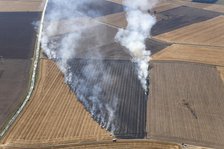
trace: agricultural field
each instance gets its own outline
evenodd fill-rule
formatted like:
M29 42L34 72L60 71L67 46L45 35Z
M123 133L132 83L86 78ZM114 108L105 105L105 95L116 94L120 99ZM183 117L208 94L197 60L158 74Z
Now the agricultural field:
M21 3L18 1L12 1L15 5L6 6L10 2L0 0L0 43L1 47L0 48L0 103L0 131L2 131L12 117L16 112L21 105L26 95L29 84L30 72L30 68L32 64L33 50L35 46L36 32L33 23L38 20L40 16L40 12L22 12L17 7L16 3ZM10 8L15 6L15 10L14 8Z
M152 36L154 36L168 32L193 24L208 20L218 16L222 14L222 13L211 11L208 10L195 8L182 5L178 4L166 3L162 5L155 8L154 12L157 19L157 23L156 24L152 29ZM102 16L95 19L99 21L113 26L114 27L118 28L122 28L126 27L127 23L125 19L125 12L121 12L119 13L111 14L106 16Z
M122 4L122 0L106 0L112 2L119 4Z
M59 144L65 142L75 142L90 141L107 140L112 138L108 132L100 127L91 117L91 115L84 109L82 104L77 100L73 93L69 88L64 82L63 75L52 61L42 59L40 65L39 78L35 90L29 103L23 112L11 128L9 132L2 141L4 145L5 144L14 144L33 145L41 143L42 144L50 143L55 144L53 143Z
M15 148L96 148L136 148L159 149L208 149L207 147L221 149L224 145L224 131L223 120L224 106L223 102L224 96L224 27L224 5L218 5L223 2L220 0L215 4L194 3L189 0L172 0L160 3L150 12L156 16L157 23L152 30L152 39L145 39L146 49L151 51L153 59L150 63L149 92L145 92L140 83L135 67L136 63L131 62L132 57L126 49L113 39L119 29L127 27L126 14L122 5L122 0L96 0L82 8L76 8L88 15L83 17L71 16L59 18L45 18L46 24L52 21L56 27L56 31L49 35L50 43L54 43L51 50L57 50L63 47L64 37L69 37L77 33L81 33L79 43L75 48L75 54L66 64L69 73L62 74L61 64L55 62L61 57L51 60L47 59L45 54L41 53L35 89L28 103L7 132L0 140L0 148L8 149ZM0 96L0 103L0 128L5 125L18 108L26 94L29 83L30 73L36 39L36 33L35 22L39 20L43 6L42 0L9 0L0 0L0 46ZM47 15L54 6L50 1L47 11Z
M217 67L217 71L218 70L223 81L224 81L224 67Z
M85 7L81 8L76 8L81 12L85 12L85 15L89 17L94 18L111 14L116 13L118 13L124 11L123 6L119 4L115 3L105 0L94 0L96 1L91 1L88 3L86 3ZM53 1L49 1L48 5L48 9L46 13L48 13L49 10L52 10L49 8L54 7L54 3L51 2ZM69 18L72 18L77 16L69 16Z
M202 64L168 61L170 62L158 62L154 61L151 71L151 79L150 94L148 102L147 125L148 138L192 144L210 147L220 148L224 145L223 140L224 129L223 124L224 116L223 118L224 101L223 103L224 95L224 85L215 66L211 66Z
M15 60L1 59L0 62L0 96L0 103L1 101L0 108L0 130L2 130L3 126L7 124L7 123L20 105L22 104L23 100L25 97L28 86L29 70L30 70L31 62L30 60Z
M0 57L7 59L11 58L12 59L28 59L32 58L33 54L33 50L35 45L36 37L36 32L33 24L31 24L36 22L34 21L38 21L40 16L40 12L0 12L0 33L1 31L0 38L0 46L1 44L0 53Z
M224 6L224 5L219 5L218 3L214 4L202 3L197 3L189 1L190 2L184 2L183 4L184 6L188 6L190 7L202 9L216 12L224 13L224 8L223 10Z
M45 0L37 0L33 1L33 0L32 1L26 0L0 0L0 12L23 12L27 11L32 12L42 11L43 7L42 2Z
M174 43L187 44L203 45L214 46L224 46L224 35L223 37L224 31L224 16L219 16L212 19L198 23L194 24L169 32L156 36L154 38L168 42Z
M93 115L99 118L104 119L108 119L110 112L106 109L107 105L114 108L114 120L112 123L115 127L114 133L116 137L121 138L145 138L145 126L146 108L147 96L139 81L135 72L135 68L133 63L129 61L125 60L100 60L90 59L92 60L84 59L72 59L69 64L72 73L74 77L72 79L71 86L77 96L77 98L89 102L85 106L90 112L92 108L97 110ZM100 101L95 107L90 107L95 101L90 99L94 97ZM76 84L76 79L80 79L80 83ZM91 78L85 74L90 74L91 72ZM90 90L88 87L90 86L94 88ZM95 88L99 88L103 91L99 91ZM98 104L100 108L98 110Z
M119 13L111 14L109 15L96 18L97 21L105 23L113 26L117 28L123 28L127 26L127 22L125 18L125 14L126 16L125 12L121 12Z
M159 19L155 26L152 29L152 33L151 31L152 36L154 36L168 32L181 28L185 26L186 26L203 21L211 19L220 15L221 13L209 11L201 9L194 8L185 6L181 6L172 9L161 12L158 14L158 18L162 18L163 19Z
M224 47L217 47L205 46L189 45L173 44L173 45L166 48L153 56L153 60L163 61L161 60L170 61L177 61L194 62L207 64L220 66L224 66Z

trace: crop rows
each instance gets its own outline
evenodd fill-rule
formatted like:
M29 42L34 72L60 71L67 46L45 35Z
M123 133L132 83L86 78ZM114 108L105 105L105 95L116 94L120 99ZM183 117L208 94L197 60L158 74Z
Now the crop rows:
M32 97L30 102L16 122L11 129L4 139L4 143L19 143L23 144L50 143L68 141L95 140L107 139L111 138L109 134L104 130L93 120L89 114L77 100L73 93L69 89L69 88L64 82L62 73L58 70L56 66L52 61L46 60L41 60L41 72L39 80L34 93Z

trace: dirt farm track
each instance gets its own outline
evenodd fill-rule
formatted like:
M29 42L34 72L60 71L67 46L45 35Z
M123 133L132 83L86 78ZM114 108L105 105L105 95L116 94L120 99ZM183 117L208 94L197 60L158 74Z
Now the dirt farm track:
M81 143L77 144L72 143L53 145L50 144L42 145L42 148L47 149L53 148L60 149L103 149L101 148L110 149L128 149L132 148L151 149L180 149L182 148L178 145L171 143L167 143L155 141L139 140L132 141L128 140L121 140L121 141L114 143L110 141L96 142ZM35 146L36 145L26 145L26 146L19 144L15 144L13 145L8 145L1 148L6 149L12 149L27 148L31 148L36 149L40 147L39 145ZM196 149L207 149L205 148L193 148Z

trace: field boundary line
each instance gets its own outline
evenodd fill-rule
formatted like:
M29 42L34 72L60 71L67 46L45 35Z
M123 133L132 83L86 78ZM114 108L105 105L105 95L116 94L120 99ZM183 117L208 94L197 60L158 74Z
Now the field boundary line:
M219 65L207 63L193 61L181 60L175 59L171 60L167 59L161 60L153 60L152 58L151 63L155 62L156 63L183 63L187 64L191 63L200 65L204 65L210 67L215 67L213 68L218 67L224 67L223 65Z
M10 144L3 146L6 148L10 147L13 148L21 148L21 147L26 149L27 148L34 148L32 149L40 148L44 149L44 148L48 149L49 148L58 148L75 147L82 147L90 145L105 145L116 144L116 146L119 146L119 144L138 143L145 143L158 144L162 145L173 146L173 149L181 149L181 146L177 143L172 143L165 141L161 141L146 139L141 140L137 139L125 140L127 139L123 139L121 140L117 140L117 142L112 142L112 140L98 141L92 141L84 142L86 141L80 142L63 142L55 144L48 143L48 144L14 144Z

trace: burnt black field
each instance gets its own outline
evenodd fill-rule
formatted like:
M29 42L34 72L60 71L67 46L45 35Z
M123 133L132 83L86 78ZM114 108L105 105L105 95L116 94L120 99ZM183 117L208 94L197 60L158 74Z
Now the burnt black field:
M155 26L152 29L152 34L153 36L168 32L185 26L190 25L194 23L198 23L199 22L208 20L218 16L222 14L222 13L215 12L201 9L193 8L185 6L180 6L182 7L179 7L165 11L162 12L157 15L159 15L163 17L163 19L157 22Z
M87 16L95 18L96 17L105 16L107 15L116 13L124 11L123 10L123 6L119 4L103 0L97 0L93 1L89 3L83 7L81 7L79 11L84 12Z
M79 46L76 47L75 51L76 55L67 62L65 77L70 88L75 94L78 100L83 104L86 109L99 124L104 128L112 132L117 138L133 138L131 139L144 138L146 135L146 123L147 101L148 97L140 82L135 64L131 61L131 57L126 49L114 41L117 30L108 26L100 25L92 28L89 28L82 32L82 37L79 42ZM220 15L219 13L182 6L174 9L159 13L158 15L163 15L162 19L156 24L152 30L152 35L155 35L170 31L187 25L207 20ZM97 17L124 11L121 5L109 2L102 2L102 0L97 0L95 5L90 1L78 9L78 11L89 17ZM147 50L150 50L154 54L170 45L169 43L162 42L150 39L145 40ZM56 50L60 48L60 46L63 36L67 36L67 34L56 36L51 38L57 41L58 45L53 47L57 48L52 50ZM78 14L76 9L73 16L66 16L70 18L77 17ZM56 10L53 5L50 4L51 10ZM100 33L101 36L100 41L96 40ZM62 17L56 19L67 19ZM56 61L60 61L60 56ZM62 7L62 12L64 12Z
M130 61L122 60L98 60L76 59L72 59L69 63L72 74L72 81L69 82L70 87L74 92L79 100L92 115L95 120L102 126L106 128L106 126L109 131L113 131L116 137L121 138L144 138L145 136L147 95L142 87L136 73L135 64ZM114 113L113 120L110 121L109 116L112 112L107 110L109 106Z
M68 83L71 89L76 94L77 98L84 106L88 112L90 112L94 119L103 127L114 133L117 138L145 138L146 120L146 105L148 96L146 95L138 77L136 66L131 60L132 58L129 54L127 49L116 42L112 42L113 37L107 37L103 43L109 43L98 47L94 47L95 43L94 38L86 38L82 39L78 42L82 44L75 51L76 54L73 59L69 60L67 69L71 74L64 77L69 79ZM151 50L153 54L157 53L171 44L150 39L145 39L147 50ZM68 34L52 37L52 40L61 43L62 39ZM110 114L114 114L113 120L108 119ZM61 47L59 45L55 46L51 46L57 48L52 50L56 50ZM110 26L106 31L111 34ZM108 111L112 108L112 112ZM94 31L91 36L94 36Z
M160 51L166 48L166 47L171 45L172 44L160 41L155 41L157 40L147 38L145 41L146 46L146 50L150 50L152 55L155 54Z
M0 46L1 44L0 51L0 56L4 58L23 59L31 58L33 55L36 37L36 32L33 23L39 20L40 16L40 12L1 12L0 15Z

